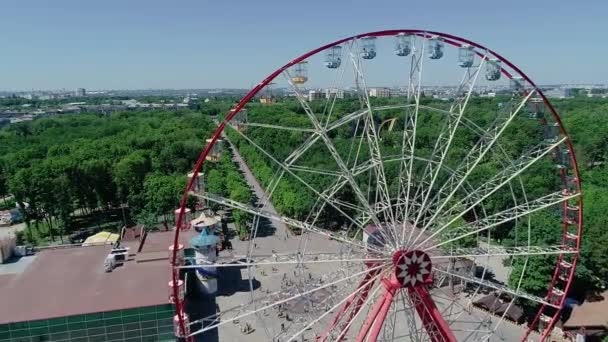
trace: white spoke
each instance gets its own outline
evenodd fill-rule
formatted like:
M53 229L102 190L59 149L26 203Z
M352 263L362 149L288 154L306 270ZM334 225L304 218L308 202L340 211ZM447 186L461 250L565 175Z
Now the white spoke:
M203 198L213 202L246 212L250 213L257 216L264 217L268 219L284 223L284 224L298 228L321 235L349 244L363 250L370 249L382 254L382 252L374 249L369 246L367 247L354 241L347 240L334 234L330 233L323 229L307 223L283 216L279 216L269 212L246 205L242 203L231 200L227 198L207 193L202 194L194 194L195 196Z
M374 283L382 274L382 272L371 279L362 286L357 288L355 291L348 295L331 308L317 318L313 320L303 328L290 337L287 341L292 341L298 336L302 334L309 329L315 324L331 313L335 310L340 306L353 297L368 285Z
M298 165L291 165L290 168L291 170L296 172L298 171L310 173L317 174L325 175L335 177L340 177L341 175L339 172L328 170L321 169Z
M369 306L369 305L375 297L377 293L383 286L379 283L374 290L369 294L367 299L366 299L362 305L359 310L346 325L342 328L341 332L334 341L340 341L346 336L344 336L351 326L357 319L360 314L365 311L363 308ZM378 274L381 275L382 273ZM323 339L322 342L324 341Z
M445 237L449 238L432 247L438 247L443 245L486 230L499 225L531 214L538 211L564 202L579 196L579 194L565 194L560 191L539 198L532 201L515 206L496 213L479 220L458 227L448 228L452 221L444 225L417 246L420 247L443 231L448 230Z
M186 269L194 269L202 267L215 267L219 268L236 267L253 267L258 266L279 265L302 264L336 263L354 263L377 262L382 262L390 260L389 258L375 258L369 259L361 258L359 259L336 259L314 260L301 260L279 261L261 261L247 262L225 263L205 263L205 259L194 259L198 264L194 265L180 266L175 268Z
M294 163L300 158L301 158L303 154L315 144L319 137L317 134L309 136L306 141L292 152L285 160L286 166L290 166Z
M506 257L527 256L574 254L578 253L577 251L569 247L561 245L557 245L553 246L533 246L511 247L490 246L486 247L458 248L453 248L449 254L441 255L430 255L430 259L470 258L485 257L498 257L502 258Z
M470 321L471 317L475 320L476 319L481 321L481 319L475 315L473 315L470 309L468 309L455 298L451 298L443 293L441 293L445 296L441 296L436 292L443 291L440 289L435 289L432 297L443 299L449 303L446 308L442 312L442 316L451 327L451 331L466 331L462 329L456 329L454 326L463 315L466 312L469 316ZM460 310L456 313L453 312L457 306ZM471 331L476 331L475 329ZM470 299L469 304L470 306Z
M427 176L431 176L430 184L423 196L421 207L425 208L430 195L432 193L433 187L447 156L452 144L453 139L459 126L471 95L478 76L484 63L485 57L477 68L476 72L470 76L470 69L467 70L459 87L456 93L463 93L464 95L457 98L451 106L449 112L451 113L458 109L457 115L453 116L448 116L445 124L437 139L430 159L434 161L438 154L439 161L437 164L429 163L426 166L421 181L423 184ZM423 214L424 210L419 210L413 226L417 226L419 221ZM468 87L466 92L463 90ZM419 189L423 189L421 186Z
M368 200L359 187L355 180L351 170L346 165L339 154L337 149L325 131L307 103L304 101L303 96L295 85L291 82L291 78L289 72L285 71L285 76L292 89L295 93L297 98L307 115L309 119L317 131L338 167L342 172L342 176L347 180L360 203L363 205L366 213L376 225L380 226L380 222L376 216L374 211L371 207Z
M554 308L560 308L556 305L552 304L537 296L520 291L515 291L503 285L486 280L481 278L464 276L464 275L443 270L439 268L435 268L433 272L438 272L446 275L452 277L460 278L466 282L470 282L475 283L483 287L489 288L509 294L514 296L533 301L537 303L544 304L550 306Z
M332 122L327 126L326 131L331 131L336 129L350 122L368 115L369 111L369 108L364 108L345 115ZM404 108L409 106L407 105L387 105L383 106L374 107L375 110L379 111L386 110Z
M378 212L383 212L388 221L392 223L389 230L394 234L395 219L391 209L392 207L383 163L381 162L382 158L378 137L373 117L373 112L364 76L362 70L362 65L359 58L355 58L351 50L350 54L352 63L355 70L356 83L359 93L363 92L363 99L368 111L365 130L371 159L376 166L375 170L376 180L376 191L380 198L380 202L382 206ZM397 242L396 236L392 236L393 240ZM359 88L359 79L363 88Z
M519 105L504 118L499 117L492 129L486 132L469 152L456 170L456 173L449 178L443 185L439 191L441 193L447 189L451 190L447 196L435 211L413 242L408 242L408 245L414 245L419 238L428 228L441 212L443 208L447 205L454 194L458 191L469 176L502 134L517 115L534 92L530 92L519 104Z
M510 166L505 168L494 176L490 180L467 195L466 197L444 213L444 217L447 217L449 221L443 225L427 238L424 242L428 241L442 232L467 212L472 209L512 180L517 177L532 165L542 158L566 139L565 137L556 143L547 147L541 145L511 164ZM551 194L543 197L540 203L546 198L552 198L546 196L554 196L557 194ZM526 208L528 204L525 203L520 206ZM558 203L564 201L558 199ZM459 211L458 215L453 213ZM419 237L423 234L420 232ZM550 206L546 204L544 207ZM510 221L508 219L504 222Z
M282 169L296 179L320 198L321 198L333 207L339 212L346 218L355 224L358 224L358 222L343 211L334 201L318 191L313 187L296 174L286 165L275 158L267 151L254 142L254 141L240 132L236 131L242 137L250 144L261 152L267 157L271 160ZM363 226L359 225L359 228L363 229Z
M289 165L294 162L306 152L314 143L317 139L317 136L311 134L304 143L292 152L284 161ZM279 175L271 180L266 191L266 197L262 204L262 208L266 208L274 193L285 173L285 171L281 170ZM253 252L255 245L252 241L257 237L258 227L259 229L260 216L255 216L253 222L253 228L250 233L251 238L248 246L249 254ZM249 277L250 288L253 289L253 286L251 274L251 267L248 267L247 270ZM236 147L228 140L234 150L236 151ZM251 292L251 298L253 301L253 295ZM238 129L237 132L241 132Z
M259 123L247 122L249 123L244 123L240 124L241 126L254 127L273 129L281 130L296 131L308 133L316 133L317 131L311 128L291 127L278 125L270 124Z
M472 75L471 72L471 68L467 68L464 75L462 80L456 92L458 95L454 100L450 107L450 112L459 111L457 112L461 113L465 111L469 100L473 90L476 83L477 78L485 63L487 56L481 58L480 64L472 68L476 70Z
M401 240L405 240L405 226L409 220L410 206L410 196L416 140L417 118L420 107L420 103L423 59L425 50L424 40L421 40L421 49L420 54L412 53L408 88L407 93L407 104L414 102L415 108L406 108L406 114L404 122L404 129L402 137L401 156L409 156L409 159L403 161L400 165L400 170L398 182L398 197L402 202L404 206L396 211L403 214L402 220L403 224L401 235ZM403 182L407 183L404 186Z
M334 183L330 185L327 189L323 191L323 198L328 198L332 199L333 203L338 206L345 207L351 209L361 214L352 221L355 225L360 230L364 227L367 222L368 216L365 216L365 210L362 208L356 206L351 203L336 199L334 197L338 192L347 182L345 179L338 177ZM317 220L328 201L324 201L319 209L310 212L316 212L315 218L312 224ZM319 199L313 208L314 209L318 203Z
M474 122L469 119L469 118L462 116L460 120L463 127L465 127L475 133L480 137L484 136L487 132L485 130ZM423 109L436 112L441 113L453 118L459 115L459 114L455 112L429 106L425 105L420 105L420 108Z
M327 288L345 281L362 275L372 270L379 269L385 267L385 265L380 265L354 274L323 285L318 287L281 300L274 303L263 306L254 310L251 310L245 313L238 315L237 316L220 322L216 324L207 326L200 329L190 334L192 336L203 333L210 330L218 328L218 327L234 321L239 320L243 318L262 311L273 307L293 300L298 298L320 290Z
M330 94L327 98L323 112L322 116L327 113L324 127L327 128L331 118L337 98L337 94L331 97L331 91ZM338 89L338 85L343 85L344 73L346 68L342 67L339 73L334 80L332 86L328 89ZM329 108L329 112L327 112L328 106Z
M361 231L360 227L364 227L369 219L369 216L365 216L365 211L361 208L355 206L350 203L345 202L337 199L333 199L333 202L340 206L346 207L352 209L356 212L362 213L355 219L357 221L352 223L357 227L359 227L359 231ZM333 198L337 193L347 182L347 181L342 178L336 178L338 179L323 192L324 198ZM315 217L312 223L314 226L314 224L320 215L325 206L329 202L324 201L319 209L310 211L316 213ZM313 210L317 205L321 198L319 198L313 207ZM372 238L376 239L379 243L383 243L376 237L372 235ZM349 234L350 229L345 233ZM306 221L308 221L308 217Z
M297 148L285 159L285 163L289 166L296 161L315 143L318 138L319 137L315 135L310 135L304 143ZM266 208L267 203L270 201L280 181L283 177L286 171L281 171L279 175L273 178L270 182L265 192L267 194L262 204L262 208ZM259 216L255 216L253 223L253 227L251 234L252 240L257 236L257 232L259 225ZM253 250L254 245L250 242L249 247L250 254ZM227 139L232 149L236 152L236 147ZM241 131L236 130L237 133ZM194 194L196 196L200 194Z
M424 330L422 327L418 328L416 322L416 318L417 314L413 311L415 310L414 305L411 301L411 299L404 291L400 291L399 294L401 296L401 300L403 307L403 311L409 326L410 336L415 338L415 341L422 341L423 331Z

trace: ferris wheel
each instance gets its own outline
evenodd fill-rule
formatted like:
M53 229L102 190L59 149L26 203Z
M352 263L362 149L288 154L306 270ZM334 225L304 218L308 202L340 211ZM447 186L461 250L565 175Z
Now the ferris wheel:
M186 201L188 194L254 217L247 240L235 243L235 251L209 263L184 256L177 229L170 256L172 268L171 290L176 308L176 336L191 339L214 330L221 340L238 340L241 333L261 341L486 341L495 336L507 340L544 340L553 333L574 276L582 233L582 202L580 181L574 150L559 115L536 84L516 66L497 53L477 43L445 33L408 29L371 32L342 39L312 50L282 66L259 83L225 116L200 156L182 202L177 228L186 222ZM258 204L243 203L204 190L195 180L204 163L213 163L220 139L242 153L246 164L265 172ZM214 297L219 309L206 316L189 315L184 304L182 270L210 266L216 272L238 267L246 285L240 292ZM521 284L531 268L537 265L554 268L543 293L526 290ZM273 104L259 100L269 83L286 94ZM267 116L269 106L276 106L283 115ZM302 199L306 212L289 209ZM539 229L546 233L553 238L538 239ZM524 316L521 306L535 310Z

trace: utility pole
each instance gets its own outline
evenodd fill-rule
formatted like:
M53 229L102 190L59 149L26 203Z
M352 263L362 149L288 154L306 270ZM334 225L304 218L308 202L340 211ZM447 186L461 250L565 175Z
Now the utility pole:
M127 226L126 223L125 208L125 204L123 203L121 203L121 208L123 220L123 225L126 229Z

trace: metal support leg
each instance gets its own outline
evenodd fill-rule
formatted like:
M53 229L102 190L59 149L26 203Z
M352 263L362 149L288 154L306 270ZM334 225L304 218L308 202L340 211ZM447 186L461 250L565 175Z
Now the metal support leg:
M416 286L418 287L408 288L408 294L418 314L422 321L423 326L433 342L455 342L456 339L448 325L443 318L429 294L426 286Z
M384 324L384 322L392 304L395 293L398 288L392 286L387 279L383 279L386 289L386 293L384 297L384 302L382 307L376 319L369 337L367 341L373 342L377 341L377 339Z
M362 291L356 291L356 294L345 303L337 314L327 330L320 336L317 339L318 342L324 342L329 336L332 330L336 327L343 317L356 298L357 300L346 322L348 322L358 313L366 299L368 294L374 283L375 282L368 283L371 279L377 275L380 271L378 268L367 273L357 288L359 289L363 287ZM345 336L345 333L341 334Z
M368 316L361 329L355 341L358 342L363 342L365 339L370 329L375 322L378 315L383 308L389 294L388 290L383 296L376 304L372 310L372 311Z

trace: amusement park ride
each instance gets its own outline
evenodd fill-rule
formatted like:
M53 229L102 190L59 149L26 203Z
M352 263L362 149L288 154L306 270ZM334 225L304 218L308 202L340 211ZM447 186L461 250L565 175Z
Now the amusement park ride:
M295 275L294 292L266 295L251 284L249 302L216 313L213 319L190 319L185 310L180 271L184 266L183 246L178 243L180 229L175 230L175 244L170 248L172 297L176 308L175 335L189 340L204 332L222 328L228 323L256 316L269 341L300 341L305 333L316 341L471 340L487 341L504 329L507 312L520 299L536 304L535 318L520 326L519 340L547 340L554 328L574 276L581 239L583 210L578 169L571 142L554 107L526 74L498 53L472 41L445 33L405 29L365 33L336 41L306 53L279 68L254 87L222 121L201 154L183 198L177 226L187 220L186 199L189 194L255 215L246 262L250 278L258 266L286 267ZM300 183L303 191L316 195L316 202L306 219L290 218L205 192L196 179L204 163L216 160L222 131L231 130L256 149L278 170L265 191L270 199L282 177L287 176ZM282 80L291 89L311 125L304 127L291 127L276 123L257 123L244 110L269 85ZM347 75L355 78L349 86L355 89L361 107L350 113L332 113L333 102L321 113L315 113L305 98L301 85L312 82L323 71L332 75L334 88ZM378 105L370 100L367 85L375 58L385 62L392 58L401 67L394 72L404 77L405 100L398 104ZM257 235L260 216L303 230L297 249L279 255L272 251L258 252L252 247L263 238ZM450 75L446 68L460 69L461 80L452 98L439 105L422 100L424 75L440 63L445 63L438 75ZM478 87L505 82L502 95L506 99L490 120L481 121L468 111L471 97ZM305 137L288 157L276 155L249 136L249 127L290 133L295 131ZM560 214L562 241L555 245L536 245L529 237L534 228L529 215L543 210ZM543 297L526 292L521 285L530 258L543 257L555 261L553 276ZM504 314L472 310L471 301L486 291L509 296ZM313 303L288 325L277 328L266 310L283 309L299 299ZM510 247L491 244L493 228L508 223L525 227L524 232ZM508 267L510 274L501 282L491 281L486 272L491 260L522 260L523 268ZM542 194L527 192L528 176L541 170L558 185ZM307 164L306 151L312 149L325 151L335 167L329 171ZM420 135L428 117L441 118L439 133L431 143L421 147ZM400 114L397 118L383 122L398 139L380 139L374 115L383 111ZM538 135L533 146L519 146L511 132L527 125ZM347 223L339 229L331 229L319 219L320 212L329 207ZM347 153L337 147L346 140L334 132L353 124L363 127L353 133ZM324 175L329 182L321 189L306 182L306 174ZM461 144L464 136L472 142L457 159L451 154L456 144ZM503 209L488 204L493 198L505 195L512 205ZM477 170L489 160L497 166L495 174L482 174ZM322 275L320 282L310 281L303 271L313 267ZM458 282L467 290L455 291L442 285L446 279L451 284ZM380 42L390 43L394 56L381 53ZM468 262L473 267L457 269L454 265ZM519 149L516 154L505 151L505 146ZM346 188L351 197L336 195ZM459 245L461 241L474 239L473 244ZM324 243L326 251L312 253ZM333 263L339 268L322 268ZM537 168L548 163L555 167ZM213 263L206 267L227 266ZM320 68L309 71L314 64Z

